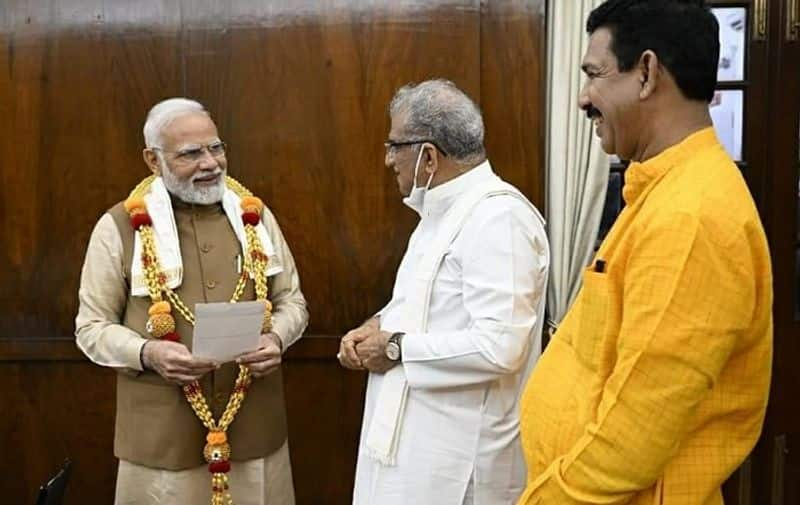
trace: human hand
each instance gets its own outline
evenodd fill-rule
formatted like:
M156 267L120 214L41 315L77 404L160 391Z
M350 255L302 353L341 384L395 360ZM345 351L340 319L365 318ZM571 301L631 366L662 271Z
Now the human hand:
M145 345L142 356L145 368L153 370L168 382L180 385L186 385L198 380L205 374L218 368L218 364L210 360L194 358L187 347L183 344L166 340L148 340Z
M346 368L353 370L363 370L364 368L356 352L356 344L363 341L373 332L379 330L379 319L376 317L368 320L359 327L350 331L341 339L339 351L337 357L341 365Z
M388 341L392 334L386 331L381 331L376 329L370 332L368 336L356 345L356 349L357 355L361 362L363 367L374 373L384 373L396 365L398 363L387 358L385 351Z
M282 344L278 336L271 332L266 334L261 334L259 349L253 352L242 355L235 361L239 364L245 365L249 368L251 375L255 378L261 378L275 371L281 365L282 352L281 350Z

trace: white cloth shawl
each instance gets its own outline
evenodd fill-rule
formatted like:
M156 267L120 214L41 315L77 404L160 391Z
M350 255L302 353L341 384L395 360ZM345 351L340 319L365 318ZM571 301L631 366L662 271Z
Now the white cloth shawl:
M183 268L178 233L170 197L161 177L156 177L151 184L149 192L144 198L147 209L153 224L155 244L161 269L165 275L167 288L174 289L181 285L182 281ZM233 191L226 187L222 201L224 211L241 245L243 251L247 251L247 242L244 225L241 218L240 197ZM135 236L131 274L131 296L149 296L148 290L141 260L142 244L138 230ZM281 272L283 268L277 260L274 246L263 224L260 222L255 228L263 250L269 258L267 277Z

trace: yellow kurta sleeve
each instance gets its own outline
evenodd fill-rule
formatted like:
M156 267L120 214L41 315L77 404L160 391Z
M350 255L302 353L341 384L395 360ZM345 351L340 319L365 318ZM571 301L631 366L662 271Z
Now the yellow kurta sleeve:
M740 336L751 325L756 297L754 264L745 230L737 229L721 215L710 220L699 212L671 212L653 217L644 230L638 230L625 265L608 264L606 276L623 275L618 281L624 288L621 325L616 345L616 360L610 375L604 384L594 419L585 425L577 441L529 484L519 501L521 505L625 504L634 494L655 485L683 439L698 406L708 395Z

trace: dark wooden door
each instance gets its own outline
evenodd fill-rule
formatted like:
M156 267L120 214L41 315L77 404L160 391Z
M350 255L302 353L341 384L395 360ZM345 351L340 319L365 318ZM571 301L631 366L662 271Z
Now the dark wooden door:
M717 88L740 104L734 94L741 94L741 119L735 119L739 109L724 110L714 118L720 128L731 127L735 132L728 139L739 142L737 127L741 130L740 155L735 154L756 201L768 236L773 263L774 293L774 352L772 385L763 433L753 453L724 487L726 503L737 505L800 505L800 219L800 177L800 23L800 0L772 0L726 1L711 1L715 9L725 15L719 16L722 34L731 34L731 28L740 25L735 9L742 9L746 17L746 42L743 49L744 72L741 78L721 79ZM722 58L729 48L723 41ZM720 135L725 144L726 131ZM726 114L735 121L726 121Z
M763 201L773 261L774 289L775 352L772 387L766 423L758 453L758 464L761 470L757 483L757 496L769 497L769 501L754 501L774 505L800 505L800 204L799 176L800 172L800 0L771 0L768 6L769 46L769 118L764 124L769 135L766 144L768 155L766 197Z

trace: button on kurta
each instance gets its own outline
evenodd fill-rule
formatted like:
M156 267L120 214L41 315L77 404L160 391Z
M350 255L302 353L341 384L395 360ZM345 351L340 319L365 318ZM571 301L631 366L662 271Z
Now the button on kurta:
M213 280L208 280L206 283L206 287L209 289L213 289L216 287L217 283Z
M204 253L208 253L213 249L213 245L206 243L204 243L200 248L201 252Z
M218 403L222 403L226 400L225 396L222 392L219 392L215 393L215 399Z

